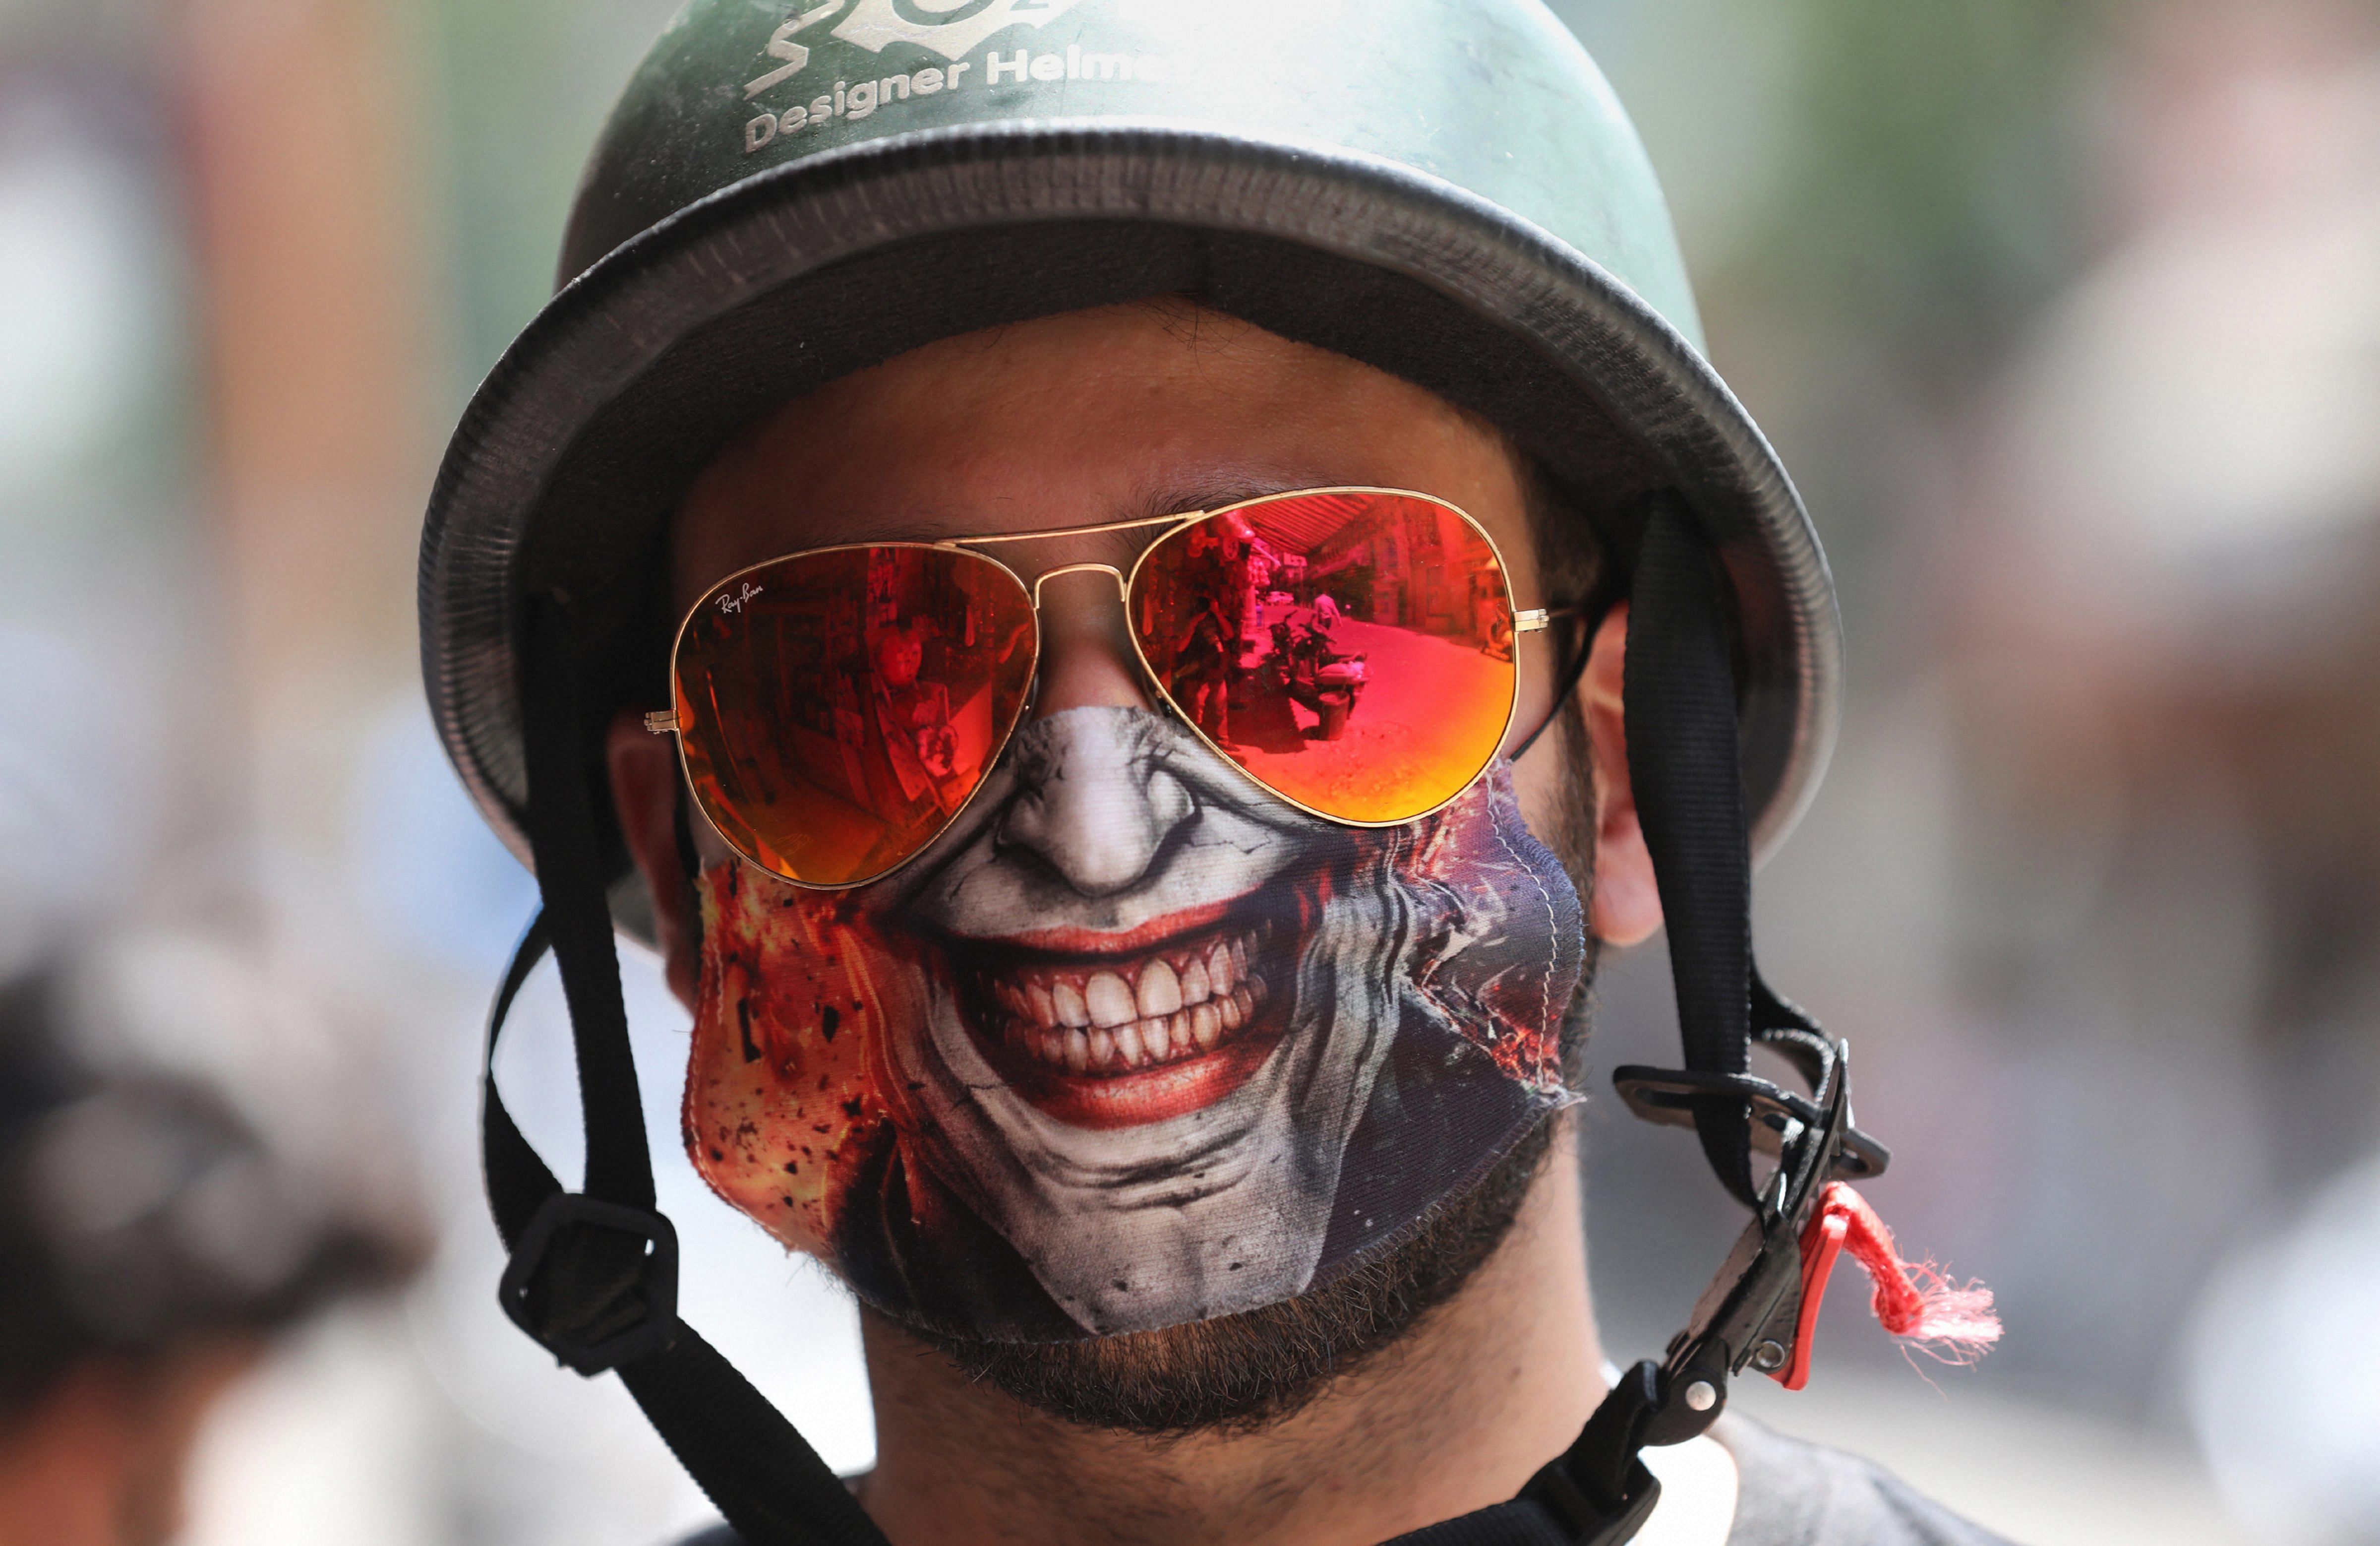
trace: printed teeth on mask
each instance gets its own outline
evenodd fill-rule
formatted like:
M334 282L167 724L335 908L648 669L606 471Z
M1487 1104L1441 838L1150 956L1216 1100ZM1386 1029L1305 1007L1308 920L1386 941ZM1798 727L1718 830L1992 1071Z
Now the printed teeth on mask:
M1126 968L1034 968L992 981L991 994L1009 1017L1004 1038L1010 1050L1052 1068L1077 1074L1113 1074L1148 1068L1207 1053L1243 1029L1270 996L1262 974L1250 968L1253 933L1186 952L1164 952Z

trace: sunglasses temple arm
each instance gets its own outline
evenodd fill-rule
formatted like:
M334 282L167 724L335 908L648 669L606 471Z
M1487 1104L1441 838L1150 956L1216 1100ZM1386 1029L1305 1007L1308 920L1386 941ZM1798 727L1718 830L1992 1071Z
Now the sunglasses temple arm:
M1515 763L1536 744L1560 715L1563 705L1574 692L1593 653L1584 636L1561 656L1562 663L1556 674L1556 686L1545 714L1509 756L1507 760ZM1567 607L1548 610L1541 615L1548 621L1557 617L1576 617L1584 615L1584 608Z

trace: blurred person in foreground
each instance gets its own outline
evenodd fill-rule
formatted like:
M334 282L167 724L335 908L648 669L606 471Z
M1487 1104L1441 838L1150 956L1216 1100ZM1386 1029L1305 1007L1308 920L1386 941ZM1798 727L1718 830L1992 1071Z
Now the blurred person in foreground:
M334 1191L323 1171L275 1147L209 1081L121 1056L126 1028L99 1021L125 1003L91 980L108 968L97 958L45 961L0 987L0 1546L155 1546L180 1530L185 1470L209 1410L281 1334L346 1296L397 1284L419 1258L420 1243L401 1212Z
M953 7L695 0L631 82L581 187L556 298L480 390L432 493L420 575L425 675L446 746L487 817L535 867L544 902L496 1012L550 943L573 1016L589 1138L585 1191L565 1191L487 1091L487 1168L515 1321L572 1369L618 1373L744 1542L1234 1542L1912 1546L1984 1539L1870 1466L1720 1416L1733 1378L1806 1379L1815 1309L1838 1251L1870 1269L1888 1328L1973 1349L1998 1334L1984 1296L1911 1273L1849 1181L1881 1174L1885 1150L1852 1127L1843 1049L1762 984L1750 957L1750 860L1791 824L1825 760L1841 671L1833 592L1808 519L1774 455L1705 361L1685 272L1644 152L1591 61L1534 0L1465 6L991 0ZM789 1248L823 1259L859 1297L880 1440L876 1469L848 1489L676 1312L674 1228L657 1212L616 968L614 927L655 943L693 1020L682 1138L711 1189ZM1623 1071L1638 1114L1686 1128L1752 1222L1668 1356L1607 1373L1588 1303L1572 1117L1595 953L1669 931L1688 1067ZM1249 627L1248 596L1312 608L1292 652Z

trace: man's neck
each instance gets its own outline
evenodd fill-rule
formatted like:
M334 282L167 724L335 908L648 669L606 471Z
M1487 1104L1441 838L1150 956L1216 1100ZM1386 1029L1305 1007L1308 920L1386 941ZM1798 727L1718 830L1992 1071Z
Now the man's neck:
M965 1378L950 1361L872 1313L862 1321L878 1426L879 1463L863 1488L863 1502L895 1546L957 1540L1077 1546L1127 1541L1153 1546L1231 1541L1236 1546L1363 1546L1506 1499L1573 1439L1605 1387L1588 1296L1574 1138L1565 1134L1524 1204L1509 1236L1464 1288L1407 1335L1293 1417L1252 1434L1152 1439L1070 1426Z

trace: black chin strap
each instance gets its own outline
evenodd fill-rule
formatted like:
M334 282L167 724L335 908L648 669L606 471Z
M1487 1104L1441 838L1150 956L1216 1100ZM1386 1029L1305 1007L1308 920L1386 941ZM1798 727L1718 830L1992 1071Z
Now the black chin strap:
M483 1072L483 1152L491 1207L511 1256L499 1293L508 1316L563 1363L588 1376L614 1369L666 1443L748 1546L888 1546L839 1479L767 1399L675 1314L677 1245L671 1223L655 1211L651 1168L589 803L594 783L580 755L574 658L561 618L541 608L533 627L527 705L531 843L544 907L517 949L492 1010ZM587 1140L585 1191L565 1192L505 1111L492 1072L499 1037L518 989L549 946L557 960L573 1029Z
M1402 1536L1388 1546L1621 1546L1650 1516L1660 1491L1639 1455L1702 1433L1724 1408L1729 1379L1749 1365L1776 1373L1794 1345L1802 1299L1800 1237L1828 1179L1878 1175L1889 1156L1851 1126L1846 1052L1760 980L1750 944L1748 837L1739 763L1735 696L1718 560L1682 500L1656 495L1633 578L1624 692L1632 781L1665 913L1686 1068L1620 1068L1614 1084L1639 1117L1694 1128L1715 1174L1755 1216L1663 1360L1635 1364L1600 1404L1571 1448L1540 1469L1517 1499ZM580 756L573 654L562 618L551 608L537 613L526 690L531 841L545 908L522 943L492 1009L485 1072L483 1140L492 1208L513 1256L501 1289L507 1314L564 1363L588 1375L614 1368L665 1441L748 1546L886 1546L883 1538L829 1468L773 1407L675 1315L675 1233L657 1211L589 799L598 784ZM576 1041L588 1143L586 1191L565 1193L506 1114L492 1077L496 1041L518 987L551 942L562 976ZM1806 1098L1748 1073L1752 1041L1773 1045L1808 1083ZM1777 1161L1764 1182L1754 1179L1755 1150Z
M1751 948L1749 848L1740 772L1735 690L1715 558L1684 511L1674 500L1662 500L1647 524L1633 579L1623 687L1629 772L1662 904L1684 1058L1691 1071L1739 1076L1748 1070ZM1694 1120L1707 1161L1722 1184L1745 1206L1755 1205L1745 1110L1716 1100L1696 1107Z
M1686 1068L1621 1067L1614 1076L1621 1095L1641 1118L1694 1128L1714 1174L1755 1215L1662 1361L1643 1360L1624 1373L1566 1452L1540 1469L1517 1499L1400 1537L1388 1546L1620 1546L1635 1536L1655 1509L1660 1487L1640 1458L1644 1448L1679 1443L1704 1432L1725 1407L1729 1380L1749 1364L1767 1373L1784 1369L1796 1341L1802 1300L1801 1236L1828 1179L1879 1174L1889 1156L1851 1126L1846 1050L1766 986L1754 961L1750 931L1749 845L1740 768L1735 693L1718 558L1681 500L1670 493L1655 497L1633 580L1623 691L1631 778L1664 910ZM1776 1048L1810 1085L1807 1098L1749 1074L1749 1047L1755 1039ZM1756 1150L1778 1160L1766 1183L1755 1183L1751 1157Z

